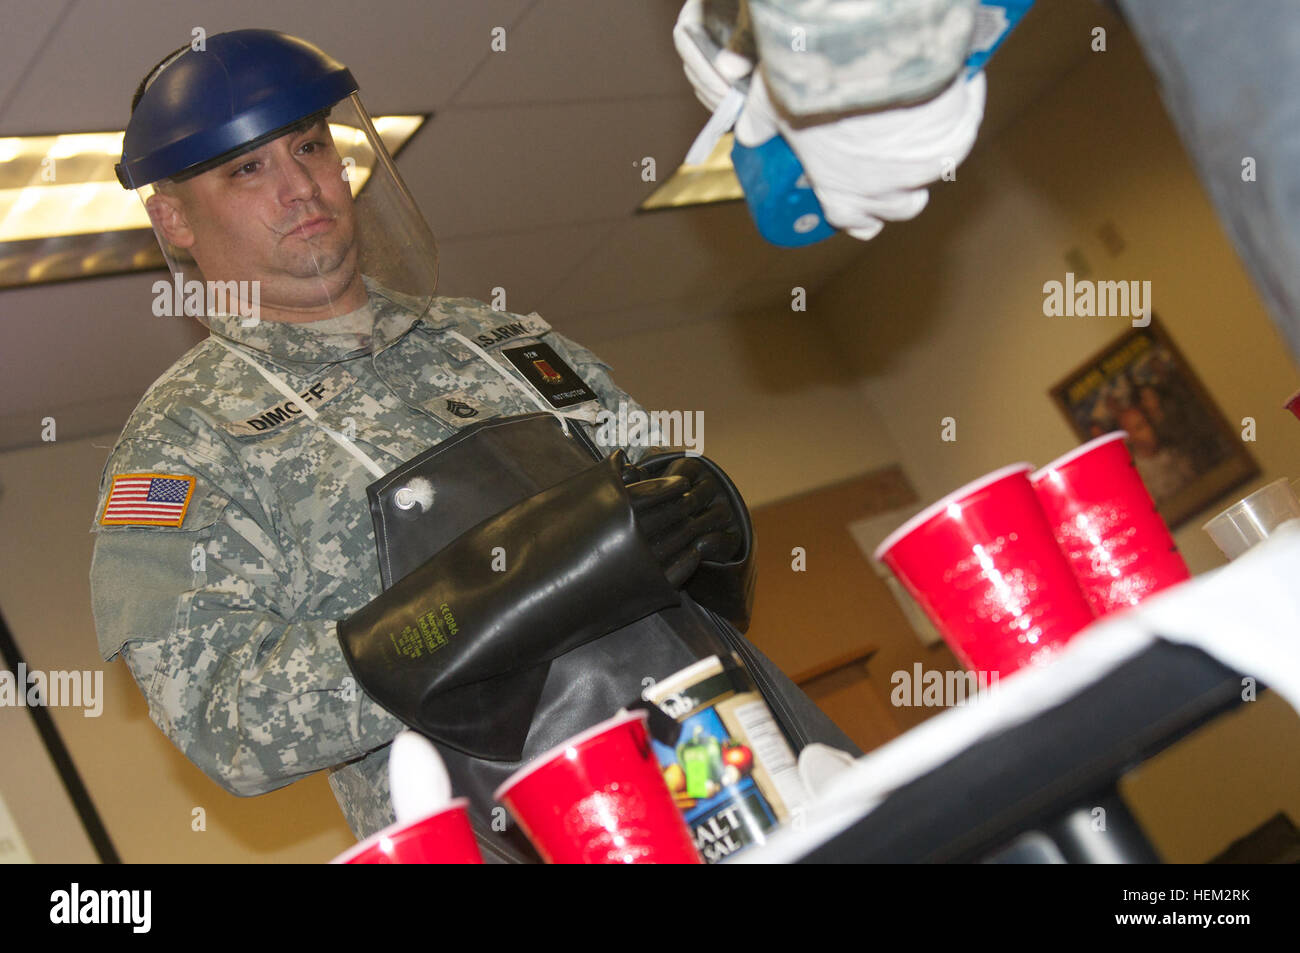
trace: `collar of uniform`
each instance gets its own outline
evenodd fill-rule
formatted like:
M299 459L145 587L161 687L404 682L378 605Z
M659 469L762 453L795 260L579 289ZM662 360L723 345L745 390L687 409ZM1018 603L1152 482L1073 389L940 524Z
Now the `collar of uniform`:
M375 319L370 346L357 347L356 333L329 333L316 330L313 322L297 323L264 321L246 327L238 315L217 315L209 317L209 326L214 333L274 358L308 364L335 363L382 350L406 335L418 321L436 329L448 328L455 320L433 309L436 298L419 299L386 289L367 276L362 276L368 291L367 307L372 310Z
M419 322L422 327L438 339L439 346L454 365L460 367L476 359L476 355L468 348L454 339L441 333L450 330L457 330L471 337L477 327L466 323L466 317L461 307L462 299L436 297L430 302L430 306Z

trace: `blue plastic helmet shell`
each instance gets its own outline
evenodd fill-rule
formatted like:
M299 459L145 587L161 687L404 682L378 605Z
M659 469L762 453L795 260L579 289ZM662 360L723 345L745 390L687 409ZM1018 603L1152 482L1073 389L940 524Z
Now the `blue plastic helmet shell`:
M348 69L312 44L292 36L270 30L241 30L208 36L203 50L189 49L162 70L140 98L124 135L122 161L114 168L124 188L135 189L247 149L282 129L328 108L356 92L359 87Z

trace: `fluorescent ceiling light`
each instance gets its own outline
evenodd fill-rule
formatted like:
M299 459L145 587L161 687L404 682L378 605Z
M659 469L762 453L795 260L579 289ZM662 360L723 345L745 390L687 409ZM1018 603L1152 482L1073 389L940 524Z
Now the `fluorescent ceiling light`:
M92 275L162 267L148 218L136 194L121 187L113 169L121 154L122 131L0 138L0 288ZM395 156L428 117L423 115L376 116L374 126L390 154ZM374 157L354 148L352 153L357 160L349 178L355 196L368 179ZM365 142L361 130L331 122L331 131L339 143Z

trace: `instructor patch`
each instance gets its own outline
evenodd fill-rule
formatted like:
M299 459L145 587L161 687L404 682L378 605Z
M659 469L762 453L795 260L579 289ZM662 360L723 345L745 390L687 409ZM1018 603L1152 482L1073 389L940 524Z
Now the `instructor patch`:
M524 376L529 383L556 409L587 401L597 400L597 396L548 344L535 343L506 349L501 351Z
M197 481L194 476L148 473L115 475L99 522L103 525L148 525L181 527Z

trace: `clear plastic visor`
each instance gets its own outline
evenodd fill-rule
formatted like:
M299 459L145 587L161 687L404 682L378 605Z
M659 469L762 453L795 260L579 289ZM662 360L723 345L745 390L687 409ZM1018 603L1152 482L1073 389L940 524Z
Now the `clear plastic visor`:
M402 181L383 140L355 94L277 136L197 174L162 180L136 190L147 212L176 285L188 296L185 313L196 314L207 325L214 314L238 315L251 319L303 323L354 313L367 304L367 286L405 297L404 306L422 316L436 290L438 253L435 239ZM193 304L202 299L202 315Z

